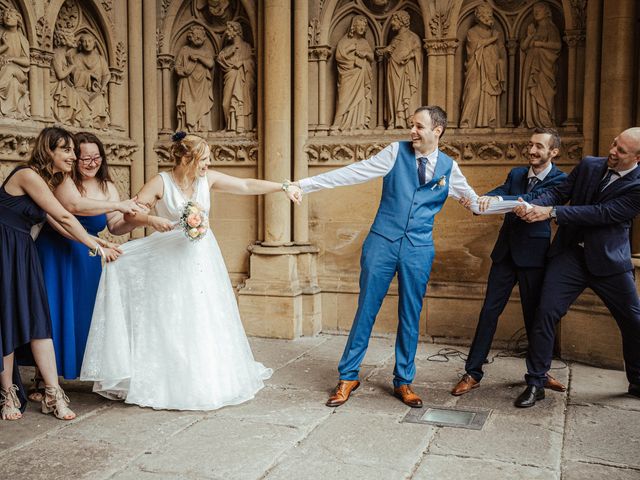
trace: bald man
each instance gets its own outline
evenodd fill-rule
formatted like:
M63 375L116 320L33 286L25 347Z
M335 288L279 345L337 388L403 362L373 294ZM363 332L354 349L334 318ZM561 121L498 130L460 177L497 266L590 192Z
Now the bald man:
M624 131L613 140L608 157L585 157L573 170L563 183L550 189L533 201L533 208L518 207L513 211L526 222L535 222L554 219L559 227L548 253L549 260L544 278L540 301L530 333L526 380L528 387L515 401L516 407L530 407L544 397L544 385L552 358L556 325L579 295L587 288L591 288L603 301L615 319L622 334L625 368L629 384L628 393L640 398L640 303L634 279L634 268L631 261L630 230L634 217L640 213L640 170L637 166L640 161L640 128L636 127Z

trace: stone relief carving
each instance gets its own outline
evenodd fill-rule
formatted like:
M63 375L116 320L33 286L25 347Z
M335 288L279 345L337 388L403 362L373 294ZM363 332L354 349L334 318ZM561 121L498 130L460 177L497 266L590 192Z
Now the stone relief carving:
M198 0L197 4L197 8L202 11L206 13L210 18L217 19L226 19L228 16L229 4L229 0Z
M552 21L550 7L545 3L539 2L533 5L534 23L529 24L526 36L521 44L524 59L522 63L520 99L521 126L529 128L554 126L554 103L556 92L556 83L557 65L561 47L561 38L558 29Z
M199 25L194 25L189 30L187 36L187 44L180 49L175 61L175 71L179 78L178 83L178 91L176 104L178 120L178 130L193 131L207 131L211 130L210 112L214 103L212 84L213 80L212 70L214 66L214 59L209 49L204 47L206 36L204 28Z
M11 7L7 7L2 13L2 22L3 30L0 36L0 113L4 116L19 119L27 119L30 115L30 103L28 87L28 74L30 67L30 57L29 44L27 38L18 28L21 23L21 17L18 11Z
M71 60L77 46L73 31L63 28L57 28L54 34L54 53L52 63L52 82L51 86L52 108L52 114L57 121L67 125L80 126L81 109L79 97L74 86L72 74L77 66Z
M347 164L366 159L380 152L386 145L377 143L371 144L346 144L342 141L340 145L326 144L308 144L305 148L309 164L327 163L336 164Z
M7 134L0 134L0 155L4 158L9 158L21 160L25 160L27 159L35 141L35 138L17 135Z
M222 103L225 118L226 130L241 133L252 130L254 125L254 120L255 68L252 46L242 38L242 27L239 22L231 21L226 25L225 36L231 42L218 53L217 60L224 74L224 83Z
M387 59L386 87L387 101L387 110L386 114L387 128L400 128L404 129L409 127L409 120L415 109L421 105L422 71L422 47L420 37L410 30L410 15L404 10L393 14L391 18L391 28L396 34L388 46L379 50L379 54Z
M38 43L42 48L49 49L52 47L52 35L51 28L47 22L46 18L44 16L39 18L36 24L36 34L38 38Z
M80 126L103 129L107 128L110 122L109 109L107 98L107 88L111 75L106 59L97 51L95 38L90 33L84 33L79 36L75 53L71 52L70 59L73 66L72 81L79 98L80 110L78 114Z
M434 37L438 38L445 37L449 31L450 25L450 17L452 6L451 1L445 7L437 11L432 17L429 22L430 31Z
M366 17L358 15L353 18L348 33L339 40L336 48L335 55L338 71L338 97L335 116L332 128L335 131L347 131L368 128L371 116L370 112L372 103L372 64L374 57L373 51L365 36L367 28L367 21Z
M487 4L482 4L475 8L476 25L469 29L466 39L466 48L467 60L465 66L465 80L462 100L463 104L460 123L460 128L479 127L496 127L501 126L499 115L500 108L499 103L500 97L505 90L506 78L506 53L503 34L495 27L492 8Z
M570 2L574 24L574 29L581 29L585 28L585 20L586 22L585 13L587 0L571 0Z
M214 164L224 164L231 163L239 165L256 165L258 156L258 147L256 143L245 141L229 143L224 142L218 139L214 144L210 144ZM154 149L160 160L161 166L172 166L169 153L170 142L157 144Z

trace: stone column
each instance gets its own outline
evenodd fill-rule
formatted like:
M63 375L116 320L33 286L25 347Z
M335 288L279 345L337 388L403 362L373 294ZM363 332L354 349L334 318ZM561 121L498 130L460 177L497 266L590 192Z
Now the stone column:
M157 62L156 47L157 43L156 30L156 0L142 0L142 20L143 42L142 46L143 56L142 60L144 88L143 92L144 112L144 171L145 181L150 180L158 171L158 164L154 147L158 137L157 98Z
M172 132L171 111L171 105L172 101L171 94L171 73L174 67L174 57L170 54L158 54L158 67L161 72L162 114L161 132L168 133Z
M447 52L449 45L448 41L444 39L424 40L424 47L427 53L428 60L427 103L430 105L439 105L447 108ZM443 105L443 100L445 100L445 105ZM447 112L449 116L452 112Z
M30 101L31 105L30 110L32 120L46 121L51 115L49 76L50 68L53 55L51 52L31 47L30 52L30 67L28 75Z
M587 3L586 24L585 65L583 108L583 133L584 137L583 152L588 155L597 154L598 146L598 134L597 130L598 120L597 108L600 91L601 36L602 28L602 0L591 0Z
M145 156L143 148L144 142L144 115L143 86L144 82L142 66L142 50L143 46L142 35L142 6L140 2L127 2L128 38L128 67L129 137L137 144L137 148L132 155L132 161L130 175L131 194L137 193L144 184L144 162ZM137 228L132 233L133 238L143 237L143 229Z
M453 125L458 123L459 112L454 103L454 76L455 78L454 68L455 52L458 45L458 39L449 39L446 44L446 67L447 71L446 82L446 110L449 117L450 117Z
M584 32L580 30L567 31L563 38L568 46L568 67L567 90L567 117L564 126L576 131L579 123L577 114L578 112L577 95L581 81L579 74L581 73L578 62L578 53L579 47L583 44L585 39Z
M318 62L318 125L316 129L318 131L328 132L330 120L327 117L327 95L326 88L327 62L331 55L331 47L328 45L318 45L309 49L309 60Z
M251 247L249 277L238 293L238 302L244 326L249 335L292 339L304 335L315 335L321 328L320 292L317 282L316 265L317 247L303 245L291 246L291 207L287 198L280 191L265 198L265 242ZM307 106L306 65L308 58L306 51L308 16L307 7L295 1L295 62L291 62L291 2L284 0L266 0L261 2L264 21L263 48L263 106L263 118L264 174L266 179L278 182L291 176L291 129L294 129L294 154L296 174L306 175L307 163L304 147L307 133L307 113L297 108ZM295 64L293 92L296 98L291 97L292 64ZM307 243L309 234L303 230L296 233ZM296 122L292 125L292 99L296 107ZM300 228L307 228L306 214L301 213L305 223Z
M509 39L506 44L509 58L508 67L507 101L507 119L506 127L515 127L514 119L515 105L515 78L516 64L515 59L518 46L517 40L513 39Z
M600 109L598 150L601 155L605 155L613 138L623 130L630 127L633 121L632 117L634 81L634 51L637 47L634 41L635 15L637 2L633 0L605 0L603 12L601 78L600 83L603 87L600 93Z

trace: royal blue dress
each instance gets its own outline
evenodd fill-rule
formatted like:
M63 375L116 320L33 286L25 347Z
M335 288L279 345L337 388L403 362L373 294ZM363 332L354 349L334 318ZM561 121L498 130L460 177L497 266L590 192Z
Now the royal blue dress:
M101 261L99 256L90 257L86 245L64 238L46 223L37 239L36 244L41 262L51 315L52 335L56 357L58 373L67 379L75 379L79 376L90 326L96 294L101 274ZM95 236L107 226L106 214L92 216L76 216L88 233Z
M14 382L19 388L18 396L22 404L22 411L26 405L26 396L20 378L16 360L20 357L30 357L30 340L35 339L51 338L51 325L48 304L38 253L29 231L33 225L45 221L46 213L27 195L12 196L4 190L5 185L14 173L27 166L20 166L12 171L0 188L0 372L4 369L2 358L15 351L13 375Z

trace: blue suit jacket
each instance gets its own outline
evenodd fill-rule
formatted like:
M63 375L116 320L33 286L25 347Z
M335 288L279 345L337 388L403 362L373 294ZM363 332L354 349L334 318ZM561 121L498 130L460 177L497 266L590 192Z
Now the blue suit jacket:
M503 261L509 254L518 267L543 267L548 249L550 244L551 232L549 221L530 223L521 220L514 213L507 213L490 257L495 262ZM496 196L501 196L506 200L515 200L520 197L529 203L550 188L563 182L567 176L553 164L551 169L543 181L536 184L531 193L526 193L529 167L516 167L510 171L504 184L490 191L485 195Z
M608 186L603 192L599 192L599 185L607 170L607 158L599 157L585 157L573 170L563 183L547 191L532 203L546 206L557 205L557 221L560 226L549 251L550 258L583 241L586 265L590 273L597 276L608 276L632 270L630 243L630 229L634 217L640 213L640 168L637 168ZM569 205L563 206L567 201Z

